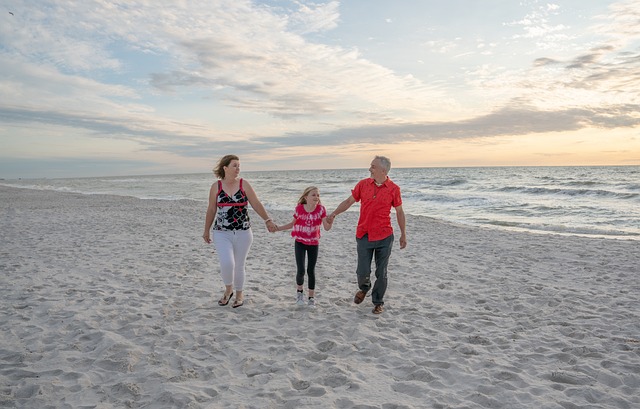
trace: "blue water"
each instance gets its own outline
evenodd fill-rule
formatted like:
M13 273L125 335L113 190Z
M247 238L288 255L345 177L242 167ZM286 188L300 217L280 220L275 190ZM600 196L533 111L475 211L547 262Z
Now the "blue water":
M392 169L389 176L401 187L405 212L463 224L542 233L554 233L640 240L640 166L620 167L516 167L458 168L406 168ZM0 184L21 187L92 194L114 194L149 199L173 200L186 199L202 201L204 210L210 185L215 180L211 173L195 174L55 179L3 180ZM349 169L345 170L314 170L242 172L241 176L250 181L265 206L270 209L291 210L303 189L310 185L319 186L323 202L329 211L349 195L352 187L361 179L369 176L367 169ZM357 205L350 210L357 212Z

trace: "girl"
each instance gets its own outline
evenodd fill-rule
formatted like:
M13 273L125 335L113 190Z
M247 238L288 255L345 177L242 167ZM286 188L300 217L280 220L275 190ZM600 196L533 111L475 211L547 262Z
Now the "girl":
M320 194L317 187L312 186L305 189L300 198L294 212L293 219L290 223L276 228L277 231L292 229L291 235L295 240L295 256L297 268L296 280L297 286L297 296L296 301L298 305L304 305L304 298L303 287L305 272L305 254L308 260L306 272L308 276L308 305L313 308L315 304L315 269L318 253L321 223L326 231L330 230L332 225L326 218L327 215L326 208L320 204Z

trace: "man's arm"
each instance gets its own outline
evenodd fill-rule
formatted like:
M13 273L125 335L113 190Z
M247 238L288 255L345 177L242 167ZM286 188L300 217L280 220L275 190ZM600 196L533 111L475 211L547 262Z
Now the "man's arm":
M402 205L395 207L397 217L397 221L401 232L400 241L400 248L403 249L405 248L407 244L406 233L406 219L404 211L402 207Z
M352 194L349 197L339 204L335 210L329 215L327 217L328 221L332 224L335 218L338 214L342 213L350 208L356 201Z

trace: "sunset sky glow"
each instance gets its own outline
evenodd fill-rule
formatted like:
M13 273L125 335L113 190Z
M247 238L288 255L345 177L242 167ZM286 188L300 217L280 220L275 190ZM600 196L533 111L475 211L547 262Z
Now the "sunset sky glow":
M546 2L527 0L452 0L445 2L416 0L274 1L219 0L195 1L115 1L9 0L0 17L0 178L57 177L208 172L219 157L230 152L240 156L244 170L315 169L367 167L373 154L386 154L397 167L547 165L640 165L640 1L575 0Z

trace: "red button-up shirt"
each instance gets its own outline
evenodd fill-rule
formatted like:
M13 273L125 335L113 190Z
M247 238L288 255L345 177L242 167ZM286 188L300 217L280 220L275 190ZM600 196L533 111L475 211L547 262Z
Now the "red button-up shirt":
M391 235L393 232L390 215L391 207L397 207L402 205L401 195L399 186L397 185L388 178L380 187L376 186L373 178L362 179L352 190L352 195L355 200L361 203L360 215L356 231L356 237L361 238L368 233L368 241L376 241L384 239Z

